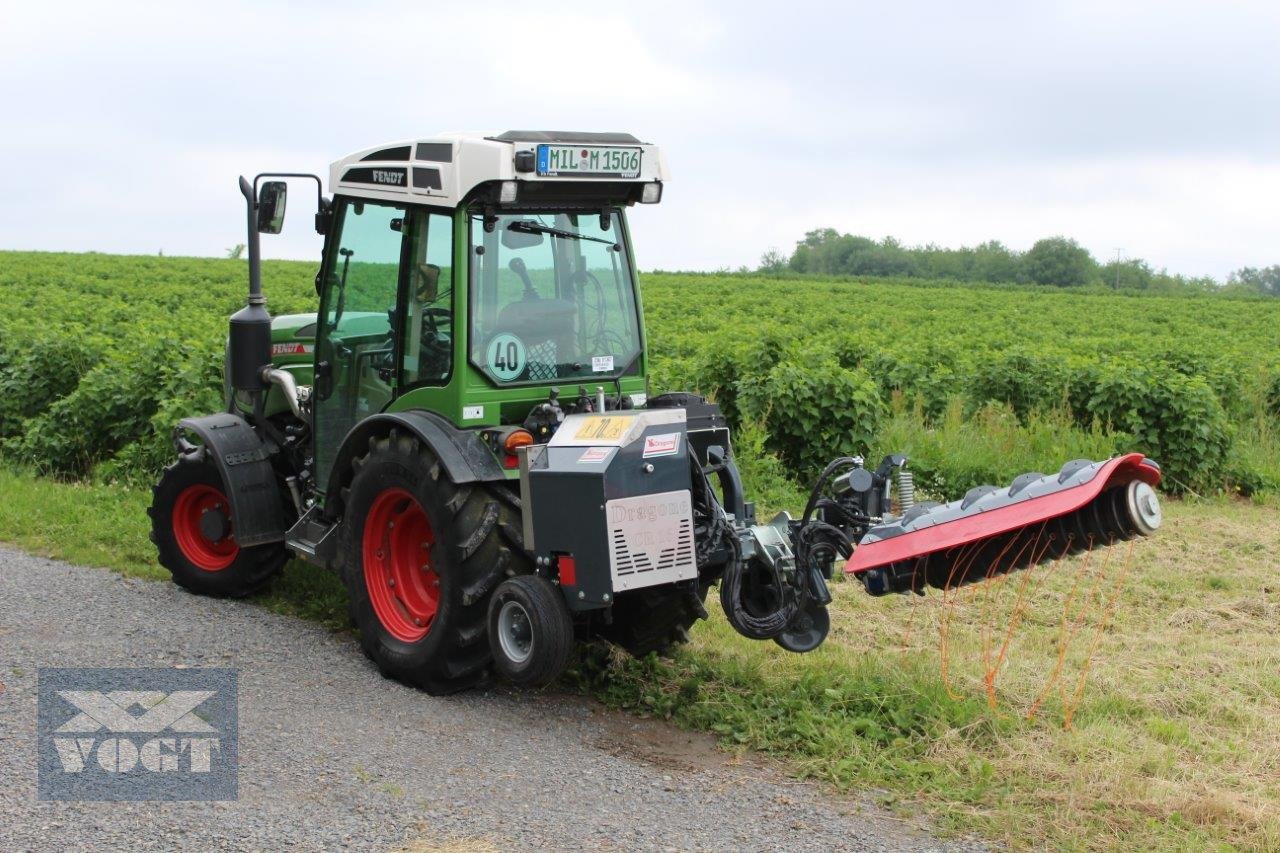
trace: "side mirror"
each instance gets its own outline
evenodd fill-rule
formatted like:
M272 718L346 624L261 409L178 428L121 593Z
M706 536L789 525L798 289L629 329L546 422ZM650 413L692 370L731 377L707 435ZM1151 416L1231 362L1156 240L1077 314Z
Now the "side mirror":
M273 234L279 234L282 228L286 210L287 190L287 184L282 181L270 181L263 183L259 193L258 205L257 228L260 233Z

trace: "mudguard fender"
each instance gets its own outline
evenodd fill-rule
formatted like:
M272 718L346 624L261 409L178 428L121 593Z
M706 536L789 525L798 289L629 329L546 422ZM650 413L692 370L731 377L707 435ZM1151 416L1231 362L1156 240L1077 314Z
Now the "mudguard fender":
M181 460L195 460L203 457L212 461L220 473L231 508L235 540L242 548L285 540L286 526L283 498L276 473L270 461L271 451L246 420L235 414L221 413L202 417L182 419L174 430L173 441ZM194 444L185 438L184 432L195 433L201 444Z
M460 429L441 416L424 410L408 410L400 412L378 414L361 421L345 437L337 455L326 486L326 509L336 505L335 500L340 498L341 490L350 483L353 458L366 452L370 438L387 434L394 428L412 435L428 446L440 461L451 481L456 484L503 481L507 479L506 472L477 432Z

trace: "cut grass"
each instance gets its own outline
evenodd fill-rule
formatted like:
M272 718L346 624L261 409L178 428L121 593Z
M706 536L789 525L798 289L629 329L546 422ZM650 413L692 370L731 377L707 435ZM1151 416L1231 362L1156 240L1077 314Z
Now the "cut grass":
M717 733L730 748L762 750L787 759L797 770L847 790L879 790L892 806L929 812L942 832L977 833L1021 847L1143 849L1280 848L1280 646L1274 641L1280 612L1280 509L1260 504L1187 501L1167 505L1165 527L1155 538L1135 544L1113 618L1092 659L1089 682L1070 727L1064 726L1067 703L1052 693L1033 722L1025 717L1054 663L1063 603L1079 570L1094 571L1081 558L1032 571L1022 620L996 688L997 708L990 708L982 682L982 620L996 638L1011 613L1022 572L1011 576L996 595L964 594L950 614L950 690L940 676L940 596L869 598L853 583L836 584L832 637L814 654L799 656L737 636L718 613L694 629L691 643L670 659L633 660L598 646L586 650L568 680L610 704ZM0 538L31 551L148 578L163 578L147 539L146 492L106 485L64 484L0 469ZM336 626L345 622L343 589L331 574L295 561L257 604ZM779 504L795 498L783 479L764 469L750 473ZM1066 661L1063 680L1073 687L1086 657L1077 649ZM1126 556L1123 546L1112 550L1112 579Z

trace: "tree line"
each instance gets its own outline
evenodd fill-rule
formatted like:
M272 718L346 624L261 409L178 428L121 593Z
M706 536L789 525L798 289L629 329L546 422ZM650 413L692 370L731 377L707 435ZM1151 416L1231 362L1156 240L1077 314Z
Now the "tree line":
M1190 277L1157 270L1141 258L1117 259L1102 264L1075 240L1059 236L1043 238L1025 252L1016 251L995 240L971 247L947 248L934 245L907 247L891 236L878 240L824 228L808 231L789 256L775 250L764 254L758 271L768 274L790 273L863 276L908 277L999 283L1026 283L1065 287L1102 286L1118 289L1162 291L1207 291L1232 290L1280 296L1280 264L1260 269L1245 267L1232 273L1225 283L1211 277Z

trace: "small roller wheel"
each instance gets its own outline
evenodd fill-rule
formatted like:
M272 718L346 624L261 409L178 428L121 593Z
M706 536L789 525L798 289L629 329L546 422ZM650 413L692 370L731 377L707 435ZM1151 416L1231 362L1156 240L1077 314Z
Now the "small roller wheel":
M523 575L506 580L497 587L489 603L488 616L488 637L495 668L508 680L522 687L540 687L554 681L566 668L573 646L574 635L572 619L560 591L544 578L534 575Z

